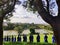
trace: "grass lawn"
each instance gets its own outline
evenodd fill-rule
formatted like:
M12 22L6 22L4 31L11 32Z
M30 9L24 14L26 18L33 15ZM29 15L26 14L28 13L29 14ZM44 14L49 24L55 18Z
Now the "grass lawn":
M4 42L3 45L54 45L56 44L48 43L38 43L36 42L37 43L32 42L34 43L24 42Z

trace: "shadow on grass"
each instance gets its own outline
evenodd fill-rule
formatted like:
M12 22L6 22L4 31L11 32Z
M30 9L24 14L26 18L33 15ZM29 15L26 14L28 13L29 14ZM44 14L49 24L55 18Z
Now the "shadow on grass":
M54 44L48 43L44 43L36 42L38 43L30 42L32 43L28 42L4 42L3 45L56 45Z

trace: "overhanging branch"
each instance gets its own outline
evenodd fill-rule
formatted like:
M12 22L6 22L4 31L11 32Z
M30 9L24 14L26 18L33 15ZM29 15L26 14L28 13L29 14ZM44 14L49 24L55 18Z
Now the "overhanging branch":
M36 5L38 12L43 19L44 20L48 23L50 24L54 22L54 17L48 13L49 12L45 10L42 3L42 0L36 0Z
M8 5L8 6L5 10L4 9L2 14L4 18L5 16L5 15L9 13L10 12L12 12L16 3L16 0L13 0L13 4L12 5Z

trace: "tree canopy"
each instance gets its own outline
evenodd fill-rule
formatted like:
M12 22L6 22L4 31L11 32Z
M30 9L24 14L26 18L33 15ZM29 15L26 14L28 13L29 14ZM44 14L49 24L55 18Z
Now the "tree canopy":
M9 13L12 12L16 3L16 0L0 0L0 17L3 17L7 14L11 14Z

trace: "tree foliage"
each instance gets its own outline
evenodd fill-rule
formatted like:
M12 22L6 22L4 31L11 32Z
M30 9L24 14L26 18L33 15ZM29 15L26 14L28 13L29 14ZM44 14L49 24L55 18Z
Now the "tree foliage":
M17 30L20 35L23 31L24 30L22 26L17 26L19 27L15 27L14 30Z
M35 34L35 29L34 28L30 28L30 30L31 34Z
M0 17L3 17L7 14L11 14L9 13L12 12L16 3L16 0L0 0Z

